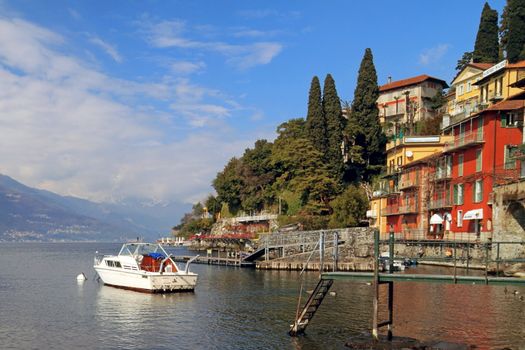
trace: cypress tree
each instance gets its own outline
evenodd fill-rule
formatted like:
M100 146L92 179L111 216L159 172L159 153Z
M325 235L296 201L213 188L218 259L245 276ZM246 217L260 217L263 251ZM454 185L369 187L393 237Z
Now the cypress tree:
M328 144L326 160L329 168L332 173L335 180L339 182L342 180L343 166L343 157L341 148L345 123L345 120L342 114L341 102L338 96L336 89L335 82L331 75L328 73L324 81L322 105L323 111L326 121L327 138Z
M498 22L498 14L496 10L491 9L488 3L485 3L481 15L479 27L476 38L473 56L473 61L476 63L493 63L497 62L499 54Z
M323 112L321 92L320 83L318 77L314 76L312 79L309 93L308 108L306 120L306 131L308 137L318 152L319 151L324 156L326 155L328 146L326 124L325 116Z
M362 176L366 181L373 175L379 173L385 162L385 152L386 138L382 130L379 119L379 111L377 107L377 101L379 94L379 88L377 82L377 75L373 60L373 56L371 50L367 48L360 65L356 87L352 104L352 110L350 117L349 125L360 125L362 131L356 137L356 144L362 147L364 166Z
M521 60L525 60L525 0L508 0L504 11L506 16L505 20L507 25L504 45L507 45L503 48L506 52L506 56L509 62L513 63ZM502 18L502 25L504 22Z

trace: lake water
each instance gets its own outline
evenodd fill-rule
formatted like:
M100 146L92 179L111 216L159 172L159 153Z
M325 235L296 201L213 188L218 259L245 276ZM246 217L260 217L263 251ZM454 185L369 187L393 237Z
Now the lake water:
M2 243L0 247L0 349L342 349L350 336L370 331L372 311L372 287L361 283L335 281L332 289L337 295L327 297L307 330L307 336L292 338L286 334L295 314L300 281L298 272L256 270L204 265L193 265L192 270L200 275L195 293L151 295L104 286L94 280L95 273L92 266L95 251L106 254L118 253L119 244L97 243ZM525 302L518 297L525 294L525 288L508 287L519 292L518 296L505 292L503 287L400 283L395 288L394 335L413 337L422 340L442 340L476 345L480 349L525 349ZM313 289L318 274L307 273L307 289ZM90 280L77 284L76 275L84 271Z

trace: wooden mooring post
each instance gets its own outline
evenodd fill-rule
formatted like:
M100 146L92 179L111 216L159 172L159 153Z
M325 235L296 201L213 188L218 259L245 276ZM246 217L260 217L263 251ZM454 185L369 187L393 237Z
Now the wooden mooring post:
M373 285L374 289L373 310L373 315L372 336L377 342L379 339L379 328L387 325L387 339L390 341L393 337L393 314L394 292L394 281L380 282L379 275L380 252L379 251L379 232L377 229L374 234L374 268ZM388 284L388 320L381 322L379 320L379 284ZM388 260L389 268L389 273L393 273L394 267L394 234L391 230L389 237L389 256Z

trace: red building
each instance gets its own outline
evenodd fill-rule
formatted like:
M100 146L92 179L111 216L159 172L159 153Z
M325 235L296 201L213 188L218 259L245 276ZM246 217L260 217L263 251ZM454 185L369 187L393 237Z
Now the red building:
M491 237L492 229L492 204L491 197L494 184L505 182L510 178L516 178L520 176L520 165L515 156L523 142L523 118L524 96L519 96L499 102L484 110L448 126L444 130L444 134L453 136L453 140L445 145L443 153L444 159L451 164L451 175L450 188L446 190L449 194L444 197L451 201L451 216L443 219L449 220L451 238L470 238L475 237L483 239Z

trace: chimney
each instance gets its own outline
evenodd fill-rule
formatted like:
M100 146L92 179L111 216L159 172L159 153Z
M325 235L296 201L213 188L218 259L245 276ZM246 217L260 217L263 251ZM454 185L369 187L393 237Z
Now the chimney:
M388 76L387 80L387 84L390 84L392 81L392 77L390 76Z

